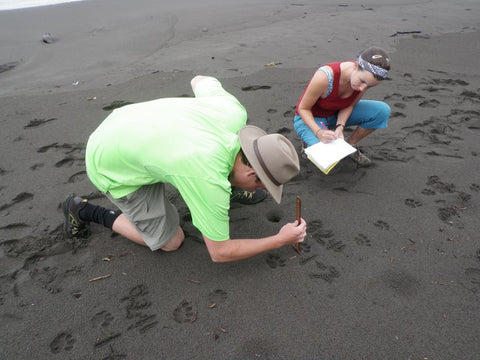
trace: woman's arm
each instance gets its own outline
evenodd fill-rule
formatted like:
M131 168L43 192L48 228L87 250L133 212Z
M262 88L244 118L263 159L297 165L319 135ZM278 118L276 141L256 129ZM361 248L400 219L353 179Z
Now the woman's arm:
M336 137L339 138L344 138L343 132L346 124L355 106L362 97L366 91L365 89L364 91L360 92L356 99L355 100L349 107L342 109L338 112L337 119L337 123L336 121L337 126L335 132Z
M335 133L332 131L322 129L315 121L311 109L321 96L325 96L328 90L328 79L326 74L322 71L317 71L313 76L300 102L297 110L303 121L317 137L317 138L323 142L328 142L335 139Z

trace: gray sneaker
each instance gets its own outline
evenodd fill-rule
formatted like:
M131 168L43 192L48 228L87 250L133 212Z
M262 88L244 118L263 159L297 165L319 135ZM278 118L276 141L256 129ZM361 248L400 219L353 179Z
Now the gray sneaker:
M372 161L363 153L358 149L356 149L358 150L350 155L349 154L349 158L355 162L360 167L369 167L372 163Z
M253 192L237 188L233 188L230 200L231 203L239 203L247 205L251 205L256 204L262 201L266 198L267 194L266 190L261 189L257 189Z
M302 141L301 144L301 149L300 153L302 158L304 159L308 159L308 157L306 153L305 154L305 149L308 147L305 142Z
M65 236L69 238L78 237L86 238L90 235L90 231L88 223L80 219L79 212L84 207L88 200L75 195L76 194L70 194L67 198L62 205L63 212L65 217L64 228L64 232Z

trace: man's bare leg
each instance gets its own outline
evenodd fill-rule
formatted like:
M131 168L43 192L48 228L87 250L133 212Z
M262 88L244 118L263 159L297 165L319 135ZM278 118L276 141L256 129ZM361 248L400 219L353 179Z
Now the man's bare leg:
M128 220L124 214L120 214L117 218L113 224L112 229L115 232L136 243L143 246L148 246L138 232L135 226ZM178 227L177 231L170 241L163 247L162 246L161 250L166 251L172 251L176 250L180 247L184 240L184 234L182 228Z
M161 248L161 250L166 251L174 251L178 249L182 244L184 240L184 233L181 227L178 227L176 234L173 237L165 246Z

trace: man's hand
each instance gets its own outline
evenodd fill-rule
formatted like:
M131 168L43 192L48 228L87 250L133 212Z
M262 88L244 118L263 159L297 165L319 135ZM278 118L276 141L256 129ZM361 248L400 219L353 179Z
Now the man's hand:
M284 244L292 244L296 243L303 242L306 235L306 228L307 228L305 220L302 218L300 223L298 226L298 220L292 223L288 223L281 228L278 234L284 242Z

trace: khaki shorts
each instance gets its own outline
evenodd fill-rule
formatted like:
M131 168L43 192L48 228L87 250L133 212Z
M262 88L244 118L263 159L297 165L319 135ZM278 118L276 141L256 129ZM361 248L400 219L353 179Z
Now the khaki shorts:
M179 226L179 216L176 208L171 204L166 196L165 187L163 183L142 186L136 191L119 199L114 199L110 194L106 194L107 198L116 206L120 209L130 222L134 225L144 241L152 251L158 250L167 244L173 237L177 231Z

